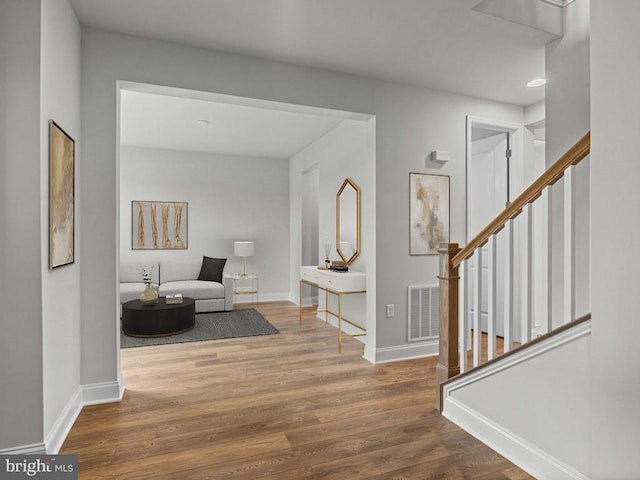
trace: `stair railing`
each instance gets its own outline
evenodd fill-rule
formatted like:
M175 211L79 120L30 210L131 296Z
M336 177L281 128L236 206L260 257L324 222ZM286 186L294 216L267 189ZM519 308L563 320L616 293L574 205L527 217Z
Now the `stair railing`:
M575 166L590 153L590 133L587 133L556 162L549 168L463 248L456 243L444 243L439 246L440 323L439 328L439 359L436 369L436 406L442 410L439 384L469 369L468 351L473 350L472 365L477 368L482 359L481 321L482 281L482 247L487 243L488 275L487 285L488 291L487 351L486 355L487 361L496 358L496 290L497 234L505 229L504 284L507 290L504 296L504 327L503 354L511 350L513 339L513 273L514 219L522 214L524 229L522 250L524 258L521 276L524 294L521 299L522 344L531 341L532 267L532 203L541 197L546 189L564 177L565 221L564 239L565 253L565 265L564 284L567 294L563 315L563 325L575 320L575 302L574 277L575 255L574 250L575 222L573 216L575 205ZM469 325L467 315L459 315L461 305L466 313L468 297L464 289L459 289L461 273L468 273L465 262L475 254L476 258L473 299L474 305L473 325ZM547 332L552 330L551 315L547 314Z

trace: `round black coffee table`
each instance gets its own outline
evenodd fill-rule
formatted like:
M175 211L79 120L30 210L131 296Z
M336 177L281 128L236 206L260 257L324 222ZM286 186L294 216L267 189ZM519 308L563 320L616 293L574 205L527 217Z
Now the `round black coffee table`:
M146 306L139 300L134 300L122 304L122 329L125 334L136 337L148 337L172 335L190 330L195 325L195 299L184 296L182 304L166 304L166 297L160 297L157 304Z

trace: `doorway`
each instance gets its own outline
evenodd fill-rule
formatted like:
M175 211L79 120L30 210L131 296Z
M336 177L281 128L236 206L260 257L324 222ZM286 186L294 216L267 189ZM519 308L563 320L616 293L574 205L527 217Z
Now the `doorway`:
M302 223L301 236L301 249L302 261L301 265L319 265L319 190L320 186L319 181L319 167L316 165L311 168L302 172L301 181L301 219ZM302 292L302 302L304 306L317 305L318 301L318 289L304 284Z
M467 117L467 143L466 166L467 191L466 240L470 241L516 197L522 189L523 158L521 144L522 129L521 125L471 117ZM474 255L465 265L465 314L469 320L468 336L476 314L477 295L480 295L479 310L481 332L488 332L488 244L481 248L481 283L476 289L478 254ZM496 303L495 307L496 323L496 335L504 336L505 306L505 267L506 236L502 231L496 238L497 257L496 262ZM514 261L512 282L513 294L512 312L518 311L519 293L516 287L518 266ZM514 241L514 258L518 258L517 241ZM514 228L514 238L519 233ZM514 331L514 336L520 334Z

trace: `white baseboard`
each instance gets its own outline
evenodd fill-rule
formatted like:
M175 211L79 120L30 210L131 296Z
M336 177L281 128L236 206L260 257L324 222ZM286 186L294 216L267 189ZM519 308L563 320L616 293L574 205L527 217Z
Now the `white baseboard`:
M44 443L37 443L39 444L34 444L15 447L4 449L0 449L0 455L46 455L47 453L46 448Z
M535 478L546 479L558 479L589 480L588 477L579 472L509 431L453 398L449 397L444 400L443 415L500 454L527 472Z
M438 338L424 342L388 347L365 349L365 358L372 363L377 364L394 362L434 356L438 355L439 345Z
M373 364L375 364L376 351L375 347L365 344L364 355L363 353L363 358Z
M19 446L6 449L0 449L0 455L36 455L57 454L81 411L83 406L117 402L121 401L124 393L124 385L120 378L118 381L85 385L81 385L72 396L54 423L44 443Z
M588 480L588 477L522 438L504 427L499 422L488 418L459 400L452 394L457 390L525 362L552 350L580 339L591 334L591 322L587 321L557 334L546 341L517 352L502 360L456 379L451 380L443 389L443 415L521 468L536 478L547 479L565 479Z
M57 454L82 409L82 389L79 387L69 400L56 420L45 440L46 454Z
M234 304L242 304L255 303L257 298L257 303L268 302L286 301L290 301L290 297L289 293L269 293L263 294L259 293L258 295L240 295L236 296Z
M117 402L121 401L124 393L124 386L121 380L119 381L82 385L82 406Z
M367 343L366 336L353 337L366 345L363 356L369 362L375 364L389 363L433 356L438 355L439 347L439 342L438 338L427 341L396 346L379 348L377 349ZM362 331L343 321L342 330L345 334L357 334L362 333ZM328 323L337 328L338 326L338 319L329 315ZM320 312L317 316L318 320L325 321L325 314Z

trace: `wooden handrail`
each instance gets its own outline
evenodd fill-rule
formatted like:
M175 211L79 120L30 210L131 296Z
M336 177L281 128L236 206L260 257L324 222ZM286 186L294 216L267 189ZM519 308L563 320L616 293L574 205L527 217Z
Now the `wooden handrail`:
M485 244L491 235L497 233L505 226L506 222L516 217L527 204L531 203L540 196L545 188L556 183L561 178L568 167L578 163L590 153L590 132L588 132L557 161L536 180L504 210L492 221L458 253L451 260L451 266L456 267L473 255L476 249Z

